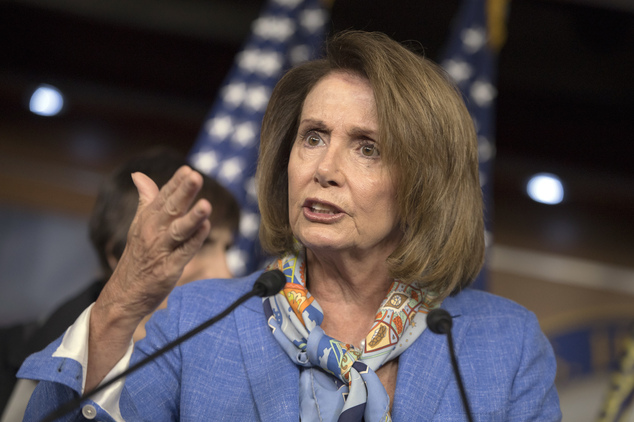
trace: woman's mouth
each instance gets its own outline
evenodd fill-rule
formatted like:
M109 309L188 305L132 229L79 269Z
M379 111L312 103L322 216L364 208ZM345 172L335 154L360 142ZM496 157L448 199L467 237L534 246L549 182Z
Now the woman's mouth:
M334 214L338 212L334 207L331 207L327 205L321 204L313 204L310 208L312 212L326 214Z
M306 200L303 205L304 213L306 218L311 221L323 223L333 222L336 221L344 216L344 211L333 204L315 200Z

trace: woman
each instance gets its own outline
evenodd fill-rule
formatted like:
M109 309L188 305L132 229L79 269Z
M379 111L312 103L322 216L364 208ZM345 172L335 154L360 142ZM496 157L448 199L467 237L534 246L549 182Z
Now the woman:
M279 295L249 302L216 325L158 359L76 411L101 418L107 409L115 420L298 420L466 420L443 338L424 329L427 310L440 305L454 317L454 337L471 408L477 420L551 421L561 419L554 385L555 364L552 352L533 315L519 306L488 294L464 289L480 270L483 258L483 228L475 133L461 97L439 68L379 33L347 32L330 40L326 59L301 65L288 73L275 88L263 122L258 170L262 246L280 258L270 266L284 270L288 283ZM64 337L25 364L20 375L57 383L41 383L26 414L30 417L52 410L46 403L63 401L76 392L87 390L128 364L133 327L168 295L181 269L208 231L209 203L200 201L187 211L201 180L191 169L181 168L160 193L148 178L134 174L141 200L124 256L100 297ZM148 337L135 346L134 362L214 315L251 287L258 273L240 280L192 283L171 293L167 311L157 313L147 325Z

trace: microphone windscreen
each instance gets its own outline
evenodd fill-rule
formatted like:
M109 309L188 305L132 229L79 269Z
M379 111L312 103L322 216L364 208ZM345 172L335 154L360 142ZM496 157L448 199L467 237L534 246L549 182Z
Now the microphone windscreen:
M439 334L447 334L451 330L452 326L452 319L449 313L445 310L440 308L436 308L429 312L426 319L427 325L434 333Z
M274 270L265 272L260 275L254 284L253 290L258 296L263 297L271 296L277 294L283 288L286 283L286 277L283 272L278 269Z

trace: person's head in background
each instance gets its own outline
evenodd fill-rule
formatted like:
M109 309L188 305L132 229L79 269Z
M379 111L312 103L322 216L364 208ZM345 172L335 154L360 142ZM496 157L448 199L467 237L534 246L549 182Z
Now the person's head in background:
M135 215L138 203L138 193L130 175L135 172L140 172L150 177L160 189L180 167L187 164L185 158L176 151L164 148L157 148L135 157L121 165L111 173L101 185L89 223L90 239L98 254L104 281L109 279L125 248L129 228ZM186 266L178 283L180 285L200 279L215 278L228 278L233 277L227 265L227 251L233 243L234 235L239 228L240 210L239 205L231 193L217 182L203 174L203 186L196 199L205 198L212 204L213 210L210 218L211 228L208 238L195 256Z

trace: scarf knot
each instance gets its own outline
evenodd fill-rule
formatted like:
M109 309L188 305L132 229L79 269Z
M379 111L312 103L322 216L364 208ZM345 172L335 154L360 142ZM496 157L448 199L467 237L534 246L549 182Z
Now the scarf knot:
M351 381L350 372L354 364L362 355L362 350L356 349L350 344L344 343L326 335L321 327L317 326L310 332L306 346L308 359L313 366L318 367L336 377L343 383L349 385Z

